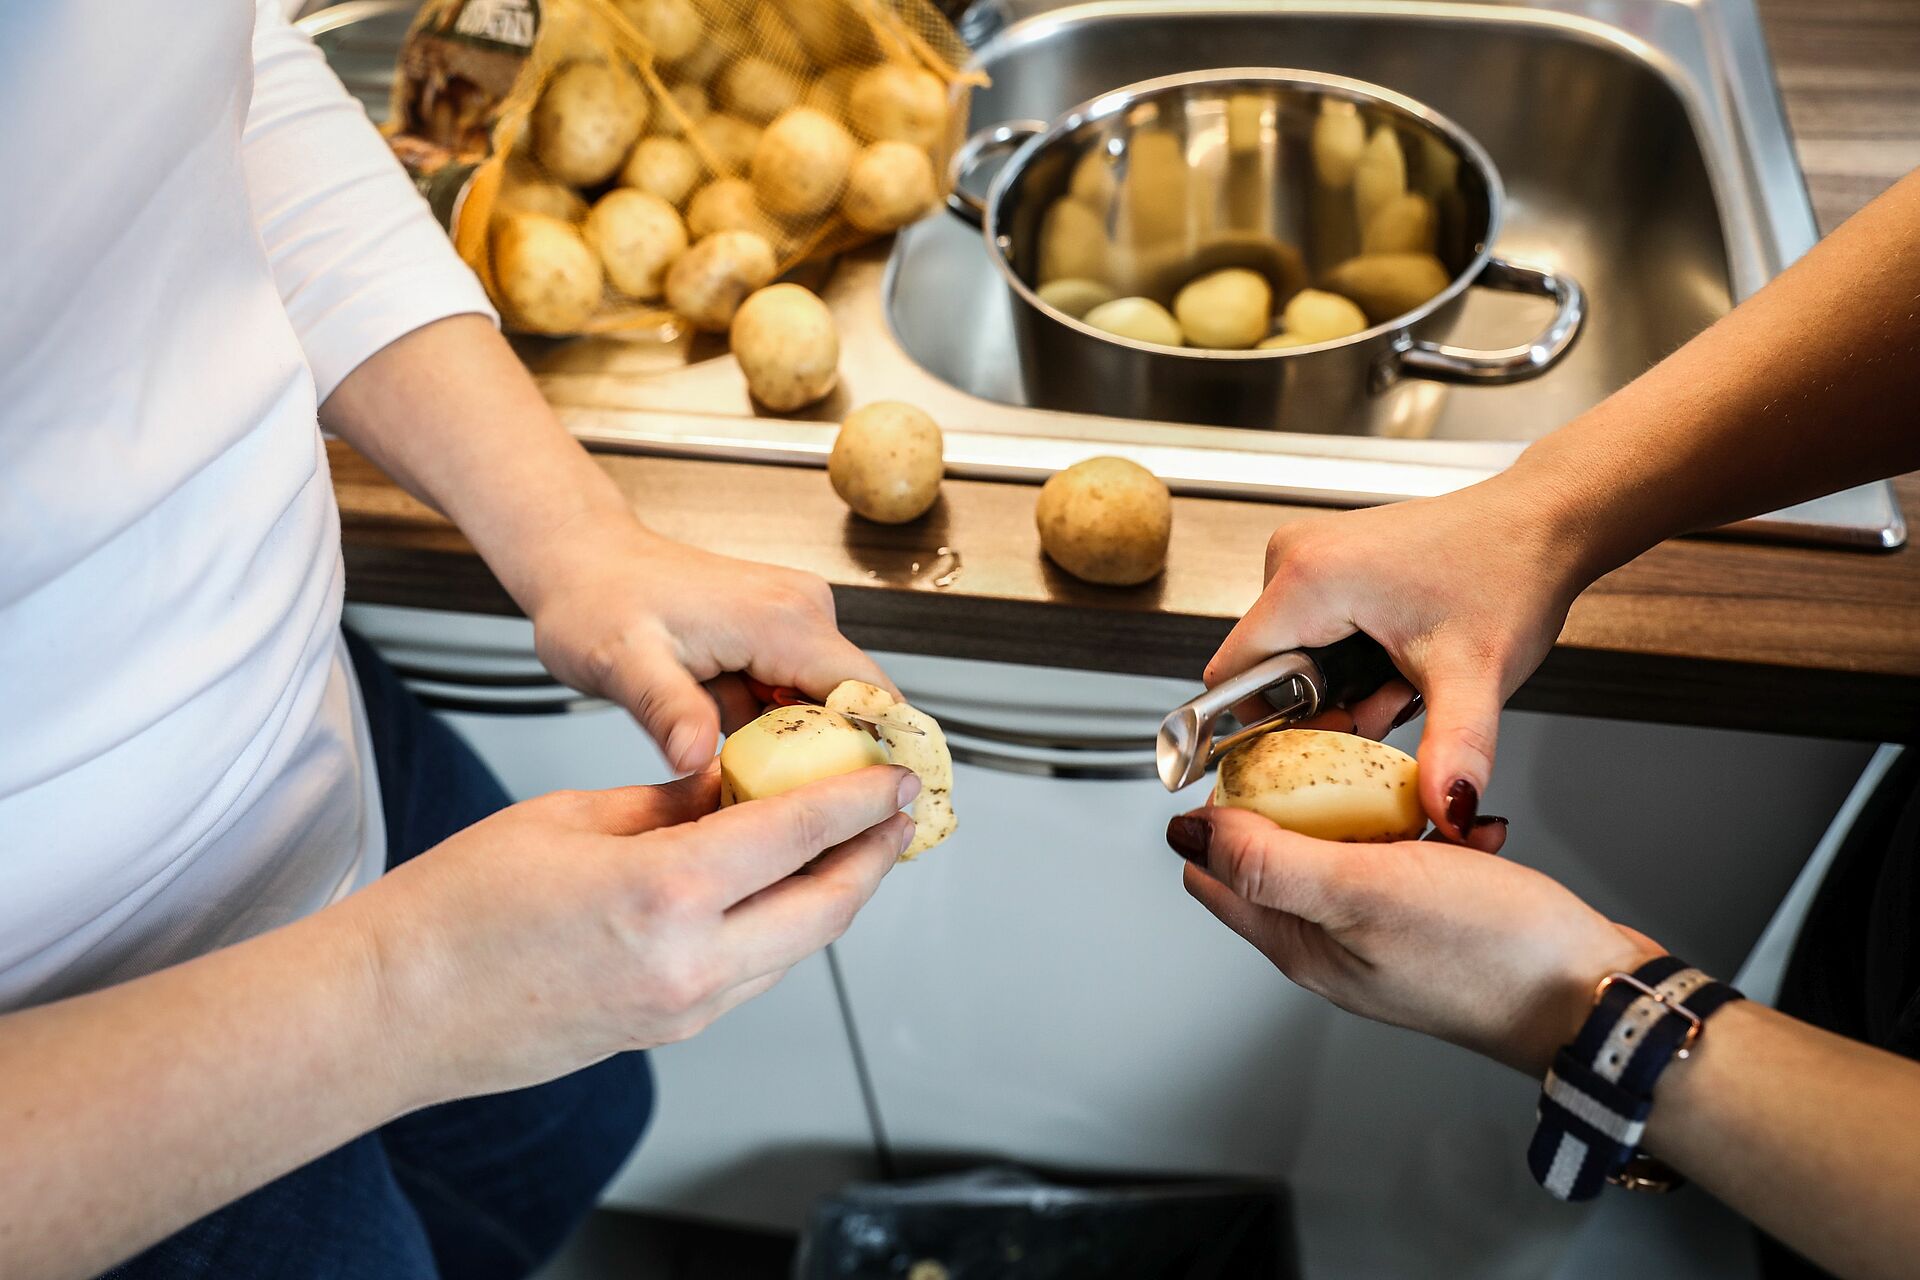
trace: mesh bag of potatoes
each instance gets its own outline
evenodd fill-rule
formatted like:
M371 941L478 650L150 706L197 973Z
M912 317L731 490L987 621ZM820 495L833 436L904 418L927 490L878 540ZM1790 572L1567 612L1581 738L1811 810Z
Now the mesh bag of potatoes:
M657 328L674 319L702 331L724 331L741 299L801 261L838 252L916 220L941 200L973 78L961 71L966 47L928 0L426 0L401 55L388 138L441 213L463 258L476 270L510 329L553 336Z

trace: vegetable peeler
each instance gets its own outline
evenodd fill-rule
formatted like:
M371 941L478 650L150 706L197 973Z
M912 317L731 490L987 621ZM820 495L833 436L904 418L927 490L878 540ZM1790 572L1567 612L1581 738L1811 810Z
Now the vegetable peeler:
M1201 779L1220 757L1244 741L1287 724L1310 718L1327 708L1364 698L1400 674L1382 645L1362 632L1322 648L1290 650L1273 655L1175 709L1164 718L1155 740L1157 774L1168 791L1177 791ZM1274 713L1220 737L1214 735L1219 718L1236 705L1254 696L1262 697Z
M764 706L773 707L819 705L798 690L790 687L768 685L750 676L742 675L743 679L751 695ZM853 721L872 731L884 730L925 737L923 730L912 725L881 722L865 716L848 712L835 712L845 718Z

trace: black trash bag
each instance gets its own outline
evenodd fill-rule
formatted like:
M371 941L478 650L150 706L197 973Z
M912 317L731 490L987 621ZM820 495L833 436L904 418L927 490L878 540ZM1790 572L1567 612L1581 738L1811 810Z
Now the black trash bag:
M1279 1186L1241 1181L1085 1186L1060 1185L1014 1169L983 1169L957 1175L885 1184L857 1184L814 1205L802 1236L794 1280L1144 1280L1286 1280L1297 1275L1289 1200Z

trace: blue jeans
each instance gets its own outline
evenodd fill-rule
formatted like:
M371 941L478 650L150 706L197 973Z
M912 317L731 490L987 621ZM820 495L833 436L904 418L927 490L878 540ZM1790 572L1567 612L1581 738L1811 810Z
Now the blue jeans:
M204 1218L106 1274L114 1280L267 1280L489 1280L525 1277L547 1260L588 1212L636 1143L652 1111L652 1078L643 1053L629 1053L539 1087L429 1107L367 1134ZM461 738L426 711L364 640L347 637L369 717L383 799L391 867L510 803L499 783Z

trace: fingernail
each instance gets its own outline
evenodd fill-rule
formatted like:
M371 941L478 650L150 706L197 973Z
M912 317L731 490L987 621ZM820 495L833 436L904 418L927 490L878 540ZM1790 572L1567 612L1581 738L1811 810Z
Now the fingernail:
M1395 717L1388 728L1389 734L1423 713L1425 709L1424 699L1423 695L1416 693Z
M1166 833L1167 841L1171 849L1187 860L1205 867L1212 834L1211 823L1205 818L1189 815L1178 815L1169 820Z
M911 845L917 830L917 825L913 820L902 815L897 815L900 817L901 833L897 854L903 853Z
M688 758L693 741L699 732L699 727L693 724L683 722L670 731L666 747L666 754L670 763L677 768L691 768L696 762Z
M903 807L915 799L922 790L922 784L917 775L910 771L906 771L898 783L897 798L899 806Z
M1458 779L1452 783L1446 794L1445 811L1448 822L1458 836L1464 836L1473 826L1478 807L1479 799L1476 787L1465 779Z

